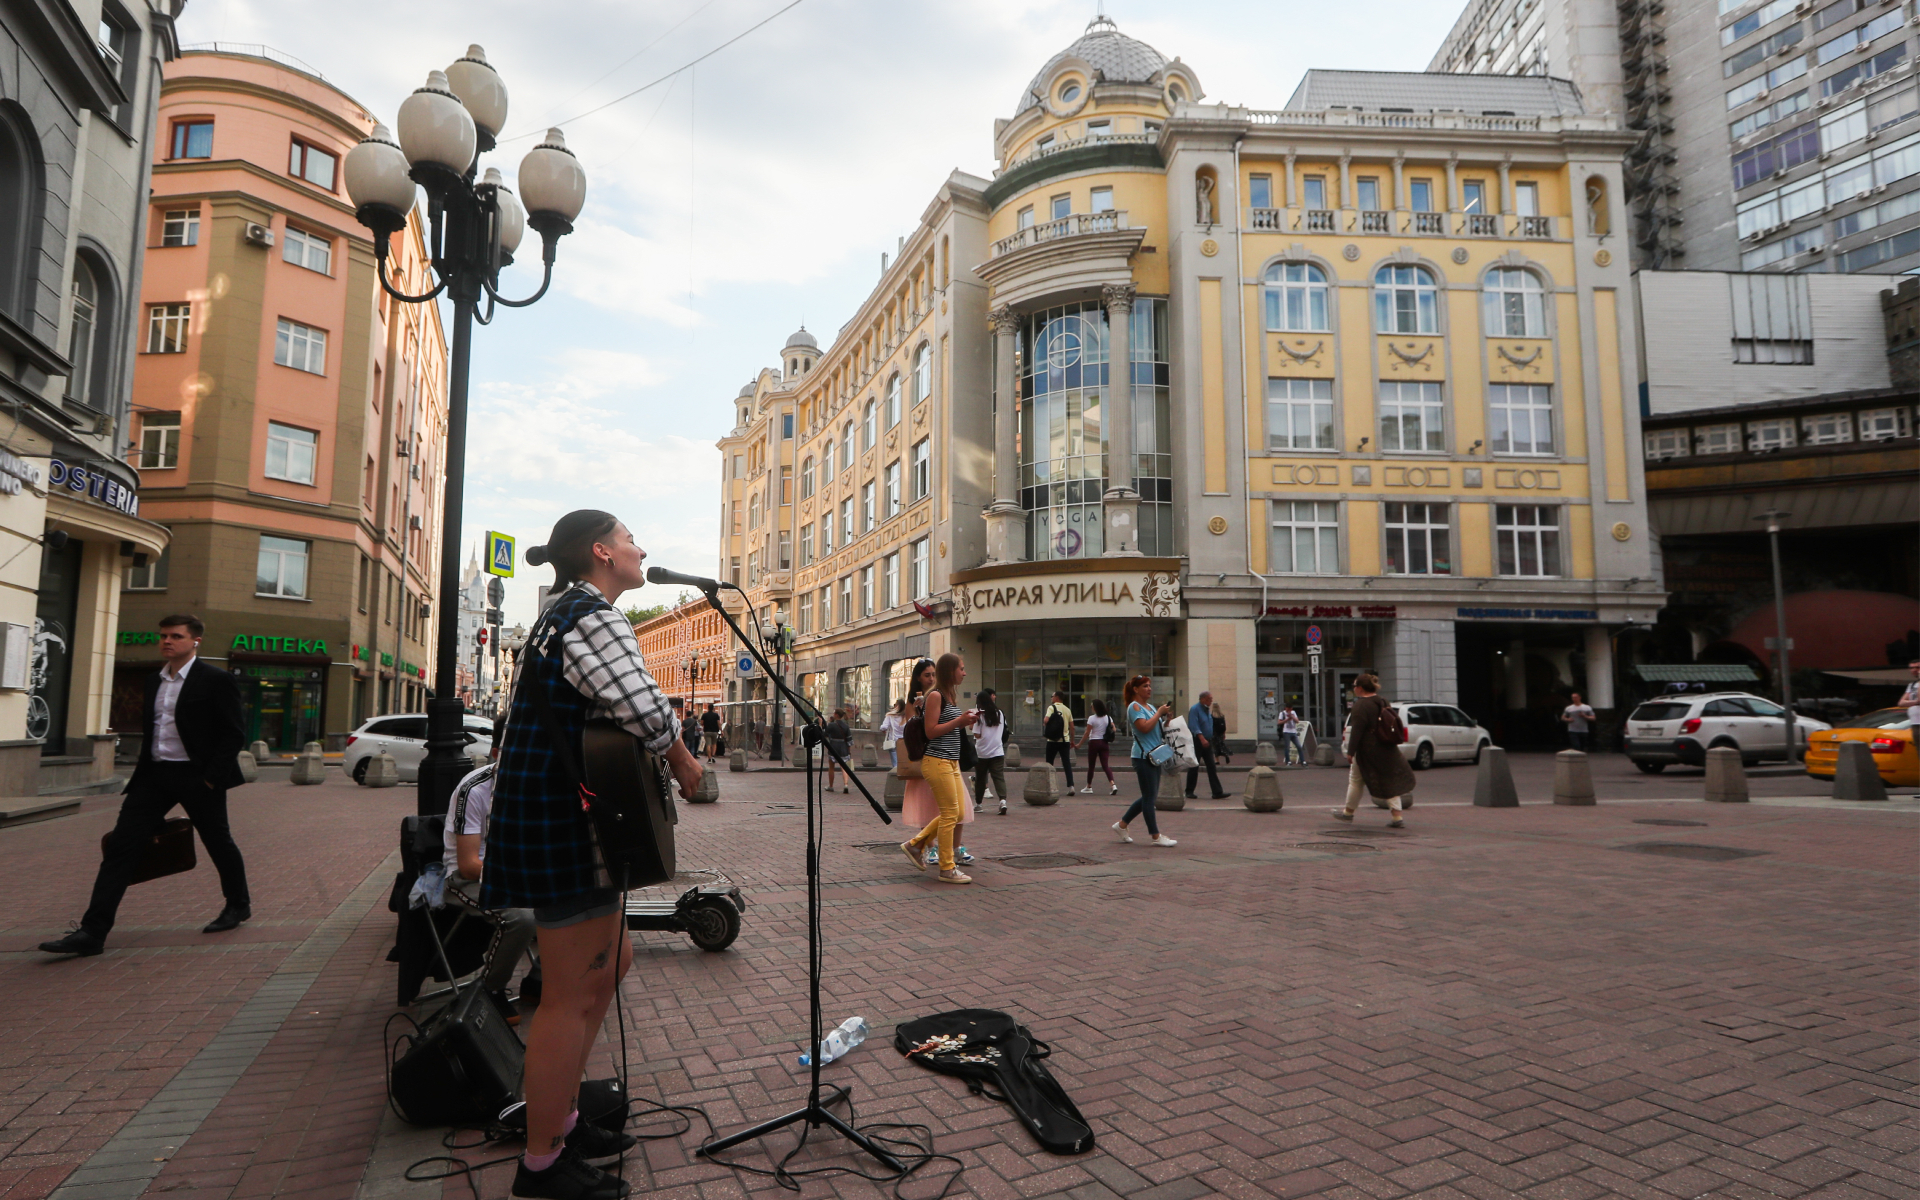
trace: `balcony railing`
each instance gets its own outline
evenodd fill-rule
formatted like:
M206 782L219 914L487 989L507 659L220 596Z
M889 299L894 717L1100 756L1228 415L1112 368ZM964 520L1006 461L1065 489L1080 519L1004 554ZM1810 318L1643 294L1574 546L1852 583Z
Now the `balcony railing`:
M1272 208L1255 208L1249 210L1249 227L1254 230L1269 231L1279 231L1285 229L1285 210Z
M1466 236L1487 237L1497 236L1499 231L1499 218L1494 214L1470 213L1465 215L1465 219L1463 232Z
M1416 234L1429 235L1440 235L1445 233L1445 214L1436 212L1412 212L1412 232Z
M1361 233L1384 234L1392 231L1390 212L1382 210L1360 210L1358 226Z
M1337 228L1337 219L1335 210L1317 209L1305 209L1303 213L1305 231L1310 232L1335 232Z
M1130 228L1125 210L1110 210L1102 212L1075 214L1030 226L996 242L991 252L995 258L1024 249L1057 240L1092 234L1113 232Z
M1401 234L1430 237L1516 238L1534 240L1553 240L1558 234L1560 218L1549 216L1517 216L1510 214L1458 213L1393 210L1340 210L1285 208L1254 208L1246 210L1244 228L1257 232L1337 233L1343 228L1365 234ZM1060 234L1042 234L1040 241ZM1010 245L1015 239L1008 239L1000 245Z
M1110 134L1102 136L1091 136L1059 140L1045 146L1036 148L1024 155L1008 163L995 173L997 175L1020 165L1070 150L1098 144L1157 144L1158 134Z
M1550 239L1553 235L1553 221L1552 217L1536 216L1521 216L1519 220L1519 237L1536 239Z

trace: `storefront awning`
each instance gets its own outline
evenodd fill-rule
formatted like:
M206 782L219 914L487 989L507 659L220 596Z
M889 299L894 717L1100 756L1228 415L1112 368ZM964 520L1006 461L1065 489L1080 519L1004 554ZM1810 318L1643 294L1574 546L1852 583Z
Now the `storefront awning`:
M1743 664L1636 664L1632 670L1643 681L1657 683L1736 683L1759 682L1759 676L1751 667Z
M1909 682L1911 678L1909 667L1888 667L1884 668L1844 671L1840 670L1823 670L1823 673L1850 679L1863 684L1898 685Z

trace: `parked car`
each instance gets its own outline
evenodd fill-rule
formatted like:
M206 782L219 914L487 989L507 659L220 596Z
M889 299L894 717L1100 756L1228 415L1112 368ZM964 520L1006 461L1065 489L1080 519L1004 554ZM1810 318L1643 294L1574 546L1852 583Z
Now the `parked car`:
M400 780L417 782L419 765L426 753L427 717L423 714L400 714L370 719L349 736L343 756L342 767L356 783L364 784L368 760L383 751L394 758ZM463 726L470 749L476 747L483 753L491 751L493 723L476 715L464 716Z
M1391 704L1407 727L1408 735L1400 750L1415 769L1424 770L1440 761L1478 763L1483 749L1492 744L1490 733L1457 707L1443 704L1408 702Z
M1664 696L1641 703L1626 719L1625 752L1642 772L1659 773L1669 764L1704 765L1706 750L1719 747L1737 748L1746 766L1765 760L1789 761L1790 757L1785 741L1784 708L1770 700L1744 693L1723 692L1694 695ZM1827 723L1795 714L1796 742L1806 742L1814 733L1828 729Z
M1839 747L1842 742L1857 741L1867 743L1884 782L1891 786L1920 786L1920 754L1916 750L1913 728L1905 708L1888 708L1851 718L1829 729L1815 733L1809 738L1805 759L1806 772L1812 777L1831 780L1836 772Z

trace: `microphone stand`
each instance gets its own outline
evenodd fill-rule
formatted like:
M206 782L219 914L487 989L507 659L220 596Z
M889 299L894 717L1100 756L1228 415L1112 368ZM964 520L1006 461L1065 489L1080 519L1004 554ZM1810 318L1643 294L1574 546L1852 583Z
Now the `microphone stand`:
M711 607L720 615L771 681L780 698L792 705L804 722L802 738L806 753L807 838L806 855L808 910L811 1087L804 1107L702 1144L695 1153L707 1158L744 1142L755 1140L801 1121L814 1130L824 1125L895 1172L904 1175L908 1166L826 1107L850 1097L847 1087L834 1086L832 1095L823 1101L820 1054L822 1027L820 996L823 963L821 919L820 840L824 825L824 801L819 798L812 747L822 745L866 799L883 824L893 820L826 737L822 715L813 704L792 690L771 668L763 652L722 605L717 594L722 585L740 591L736 585L718 583L701 589Z

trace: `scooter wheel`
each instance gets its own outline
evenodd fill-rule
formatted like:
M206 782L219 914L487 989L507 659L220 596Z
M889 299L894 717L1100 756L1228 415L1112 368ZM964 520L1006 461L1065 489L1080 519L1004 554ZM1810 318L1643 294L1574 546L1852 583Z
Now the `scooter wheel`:
M716 952L727 949L737 938L741 925L740 913L731 904L718 899L702 901L692 906L686 915L687 933L696 946L705 951Z

